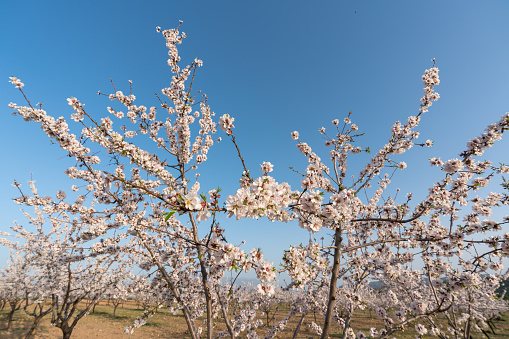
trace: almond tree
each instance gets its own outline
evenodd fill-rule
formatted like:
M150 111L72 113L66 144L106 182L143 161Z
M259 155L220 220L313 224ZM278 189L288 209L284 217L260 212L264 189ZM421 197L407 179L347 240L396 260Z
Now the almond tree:
M58 144L77 163L66 171L69 178L80 182L70 188L81 193L73 204L62 201L66 196L65 191L58 191L56 200L22 195L16 202L29 205L40 205L56 214L73 214L71 225L80 227L76 238L90 242L90 255L95 257L127 255L151 276L152 285L164 290L165 297L176 302L182 311L192 337L198 338L200 329L195 320L204 313L207 337L213 337L213 318L220 314L227 315L226 307L231 296L220 284L225 272L233 268L246 270L255 269L263 284L275 279L275 270L272 264L264 261L255 249L250 256L238 247L228 243L216 221L216 213L225 210L219 205L220 189L212 189L201 193L196 170L206 160L209 150L220 138L213 139L218 127L231 136L234 119L226 113L216 121L204 95L199 102L193 87L194 75L203 62L197 59L187 66L181 67L177 47L186 35L177 29L162 30L169 52L168 64L174 75L169 86L161 91L163 97L157 96L159 108L135 104L136 97L132 93L132 82L127 95L113 86L113 93L104 95L117 103L118 108L108 107L108 112L116 118L127 120L128 127L124 125L115 130L109 117L99 119L85 111L84 104L74 97L67 99L74 112L70 117L83 128L79 137L72 133L64 117L55 119L39 106L33 106L23 90L24 83L12 76L10 81L20 90L27 102L26 106L10 105L24 120L37 122L47 135ZM151 153L128 140L138 141L143 137L152 143L157 152ZM100 169L105 157L117 168L106 167ZM206 237L200 238L197 226L201 221ZM85 253L72 253L76 260L85 260ZM233 328L226 316L229 335L234 336ZM90 146L104 150L104 154L92 152ZM68 282L75 280L68 268ZM67 327L65 317L61 321L63 327ZM191 131L196 132L193 140Z
M69 338L78 321L84 317L111 285L121 283L130 267L130 260L120 257L119 252L113 255L97 254L90 251L88 241L81 236L83 229L88 225L78 223L76 219L71 219L70 215L79 208L80 197L77 204L68 204L62 200L66 198L60 191L57 195L61 202L54 203L50 197L43 197L38 194L34 181L30 181L32 197L25 195L17 182L15 185L22 195L15 202L34 210L33 214L24 212L32 227L26 227L16 222L11 228L17 238L25 239L21 244L9 243L24 255L23 270L27 278L18 272L18 279L28 280L25 310L34 303L34 309L28 313L34 317L34 321L25 337L30 337L43 317L51 313L52 317L51 323L62 330L63 338ZM25 285L17 283L18 288ZM3 232L4 237L11 235ZM85 298L90 302L85 305Z
M31 338L35 330L43 317L50 313L52 309L51 303L48 303L45 285L39 281L40 275L37 274L41 272L38 267L34 267L33 263L28 260L29 256L22 248L11 242L5 242L11 246L8 246L17 250L15 253L11 251L11 261L9 265L2 274L1 282L2 286L2 294L11 307L11 311L8 315L8 329L11 328L13 314L23 307L25 313L34 318L33 322L25 335L25 338ZM10 235L2 231L2 235ZM18 294L18 297L13 297Z
M108 260L102 260L98 263L96 263L97 267L84 267L74 271L69 264L64 274L68 276L62 283L63 290L61 294L55 293L52 294L52 303L53 307L52 318L52 324L62 330L63 338L70 338L73 330L77 324L84 316L88 314L93 305L100 300L98 292L105 292L109 285L117 283L123 273L122 271L115 272L113 276L108 275L107 271L113 263ZM84 308L82 305L86 298L93 297Z
M485 198L471 195L509 171L506 165L497 166L486 160L476 159L509 129L509 113L487 127L486 132L468 142L466 150L457 158L444 161L432 157L431 164L445 172L443 179L430 185L427 197L415 204L410 193L403 199L384 194L396 170L405 170L407 164L394 160L414 146L432 146L432 141L417 143L419 122L433 102L440 98L434 88L440 82L435 64L423 74L424 92L417 114L393 125L387 144L383 145L352 181L347 180L347 159L359 153L368 153L370 148L353 146L361 136L349 113L342 123L334 119L332 134L320 129L329 150L329 159L325 162L293 131L299 151L308 159L309 166L303 171L300 190L293 190L287 182L279 183L268 174L274 170L271 163L263 162L261 177L252 178L238 149L233 131L234 118L226 113L216 121L204 95L200 102L192 82L202 61L197 59L182 68L177 47L185 36L178 28L162 31L169 51L168 64L174 74L169 87L162 89L158 107L136 105L131 82L128 95L116 89L110 94L99 93L120 104L120 108L107 107L110 114L129 123L115 130L109 117L99 119L84 109L84 105L75 97L67 99L74 112L70 117L82 127L80 136L73 135L64 117L55 119L40 107L32 105L19 79L11 76L11 81L21 92L27 102L26 107L11 103L10 107L27 121L35 121L77 164L66 171L69 178L78 180L91 197L84 194L72 205L49 201L45 206L76 215L76 224L87 226L80 233L81 239L95 243L91 247L94 256L126 252L151 276L152 284L170 301L174 300L182 311L192 337L199 338L201 329L195 320L204 314L207 338L213 337L213 319L222 312L230 338L240 334L236 327L246 330L249 336L256 337L256 312L247 306L237 318L229 319L227 309L231 294L220 284L225 272L231 269L254 270L261 281L260 290L270 291L277 272L272 264L262 259L260 250L254 250L248 255L239 247L228 243L216 220L217 213L226 212L237 219L266 217L273 221L297 221L299 226L313 233L327 228L333 234L330 246L311 243L308 247L293 246L285 253L284 262L294 287L319 291L310 305L324 316L323 326L314 321L311 325L324 339L328 337L332 321L338 322L343 329L343 338L352 337L355 333L350 326L352 314L361 304L357 295L367 279L387 280L400 285L412 294L415 283L423 278L454 277L461 280L464 273L476 274L483 269L501 270L501 257L509 254L509 238L498 235L507 220L480 219L491 215L493 207L508 203L507 193L491 192ZM201 190L197 170L207 159L209 150L219 139L214 137L217 127L223 130L236 147L244 171L238 192L227 197L225 207L221 207L219 189ZM436 302L425 308L416 294L406 302L405 309L412 311L411 317L398 323L387 320L384 328L372 333L382 336L405 325L408 319L418 320L434 314L447 312L453 305L455 280L451 280L440 292L431 290ZM337 316L337 310L346 309L337 303L341 295L350 300L343 317ZM146 137L158 151L153 153L137 146ZM415 255L420 255L426 265L422 270L413 269ZM100 169L105 157L115 166L115 170ZM340 282L353 289L348 296L337 289ZM451 263L438 269L429 263L443 259ZM89 144L108 153L92 153ZM200 238L198 225L203 225L205 236ZM24 197L23 203L31 203L35 197ZM460 265L462 271L455 273L453 265ZM481 244L491 245L485 252ZM70 189L79 191L78 184ZM135 326L143 323L143 316Z
M0 273L0 289L2 297L10 307L9 313L7 315L7 330L12 329L12 322L14 313L22 309L23 305L28 303L33 294L31 283L32 278L29 272L30 270L27 264L26 259L21 253L11 251L10 256L10 260Z
M108 289L103 293L103 297L113 304L113 317L116 317L116 311L119 306L129 299L132 295L132 291L130 291L131 285L133 282L134 276L131 274L125 274L122 281L120 280L115 284L110 285Z
M324 228L333 231L333 240L330 246L314 244L314 250L294 245L284 254L285 265L292 279L292 286L304 288L311 281L318 281L318 286L328 285L327 297L316 293L324 318L323 327L313 322L311 327L323 338L327 338L338 307L338 301L343 292L338 289L339 282L343 281L343 286L361 286L365 279L375 279L398 284L411 295L404 307L405 312L411 309L412 316L397 323L388 318L385 310L380 309L380 317L386 321L386 327L370 334L383 337L412 321L447 311L452 307L455 289L471 286L471 281L487 270L501 271L503 257L509 255L509 236L499 234L503 224L509 222L509 215L502 220L482 219L491 215L494 207L509 204L507 192L490 192L484 197L472 196L481 188L488 186L491 181L503 181L503 190L509 187L502 175L509 172L508 166L477 159L509 129L509 113L504 114L499 121L488 126L485 132L469 141L465 150L456 158L445 161L435 158L430 159L431 165L439 167L444 173L444 179L431 185L426 198L417 204L411 204L412 194L408 193L402 202L397 202L398 189L395 196L384 195L395 171L406 169L406 163L395 161L396 157L414 146L431 146L434 142L417 143L419 122L433 102L440 98L434 87L439 84L438 68L433 67L423 74L424 92L417 115L409 117L405 123L397 122L393 125L387 144L380 148L358 175L347 181L347 158L370 149L353 146L361 135L358 125L351 123L351 111L342 123L333 120L333 131L330 135L324 128L319 129L329 150L329 166L316 154L309 145L299 140L299 133L295 131L291 136L298 142L297 147L310 163L302 174L301 190L292 190L289 184L278 182L268 174L274 170L269 162L262 164L263 176L255 179L245 178L236 194L227 198L227 210L238 219L266 217L271 220L287 221L296 219L301 227L314 234ZM438 280L445 277L449 281L440 289L428 291L435 301L423 307L422 296L413 292L415 286L422 284L423 278ZM356 335L350 325L355 303L350 303L350 308L344 317L335 319L343 329L343 339ZM418 252L426 265L422 270L414 269L412 264ZM359 300L355 289L349 299ZM419 327L418 333L424 333L426 329ZM458 264L462 270L453 269Z

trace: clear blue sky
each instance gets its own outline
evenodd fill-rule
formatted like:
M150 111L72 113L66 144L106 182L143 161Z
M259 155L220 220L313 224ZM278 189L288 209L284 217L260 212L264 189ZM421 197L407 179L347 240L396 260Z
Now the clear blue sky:
M205 63L198 73L195 87L208 94L211 107L219 115L227 113L235 117L235 132L249 168L256 174L262 161L271 161L276 167L273 173L278 181L288 180L297 189L299 179L288 167L304 170L306 161L298 152L289 132L296 130L324 159L327 154L317 130L321 127L330 128L332 119L345 117L348 111L353 110L352 119L366 135L359 145L375 149L387 140L393 122L416 114L422 92L421 74L432 65L431 59L436 58L442 83L436 88L442 97L424 117L419 129L422 140L435 140L433 149L414 149L398 159L407 162L409 170L403 171L393 185L422 198L432 183L443 177L439 170L428 166L427 159L431 157L453 158L465 148L465 143L509 109L509 1L255 1L122 1L4 1L0 6L0 75L0 103L3 112L0 131L3 159L0 169L0 229L7 230L14 219L26 224L26 220L11 200L18 192L10 185L14 179L25 184L32 174L42 195L54 195L59 188L69 191L70 184L63 172L72 163L56 145L52 145L39 127L10 114L8 102L23 103L22 95L7 81L10 75L18 76L24 83L26 92L33 102L42 101L49 114L69 118L72 111L65 98L76 96L95 116L105 116L109 100L96 95L97 91L111 92L110 78L124 91L128 90L127 80L132 79L138 104L157 105L153 94L169 84L170 72L166 65L167 51L162 37L154 27L173 28L183 19L182 29L189 35L180 48L184 63L200 57ZM308 241L308 234L295 224L227 220L223 224L232 242L248 241L246 249L261 246L271 260L278 262L283 250L290 245ZM213 148L201 173L202 189L206 191L221 184L225 194L234 194L241 171L232 144L224 142ZM485 157L507 162L509 144L505 139ZM0 264L8 257L8 251L0 248ZM365 164L361 162L350 165L353 170Z

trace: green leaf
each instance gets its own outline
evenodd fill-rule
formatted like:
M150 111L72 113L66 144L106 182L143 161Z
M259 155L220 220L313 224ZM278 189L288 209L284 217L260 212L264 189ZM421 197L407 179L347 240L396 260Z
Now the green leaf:
M171 212L164 213L163 215L167 216L165 217L165 221L169 221L167 220L176 212L172 210L171 211Z

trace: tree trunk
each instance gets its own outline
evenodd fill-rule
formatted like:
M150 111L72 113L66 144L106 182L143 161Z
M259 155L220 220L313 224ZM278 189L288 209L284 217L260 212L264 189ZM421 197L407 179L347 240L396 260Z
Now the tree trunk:
M494 329L494 323L492 327L492 320L488 320L490 321L487 321L487 323L489 326L493 334L497 335Z
M465 325L465 333L464 338L466 339L470 339L471 335L470 336L472 315L471 305L473 301L472 298L471 294L469 292L469 300L468 311L469 317Z
M27 339L29 339L33 337L33 334L35 330L39 324L40 320L45 316L43 315L44 316L39 316L35 317L34 321L30 327L24 338Z
M159 261L155 257L154 253L148 245L144 243L143 245L147 250L151 256L159 270L170 287L176 298L182 306L182 309L190 334L193 339L199 339L195 325L194 321L188 308L184 301L181 299L179 291L175 287L171 279L166 271ZM139 233L137 230L137 235L141 238Z
M231 339L234 339L235 337L233 328L230 321L228 317L228 309L223 300L220 293L218 291L218 300L221 306L221 308L227 329L230 335Z
M62 332L62 338L64 339L68 339L70 338L74 327L70 327L67 322L67 321L60 324L60 328Z
M205 260L203 257L203 251L200 245L197 245L196 248L198 255L198 259L200 264L201 272L201 278L205 297L206 307L206 315L207 319L206 323L207 327L207 339L212 339L213 337L212 309L212 297L209 289L208 282L208 274L206 265ZM198 234L198 228L194 217L192 212L188 212L189 216L192 227L194 239L195 243L199 243L200 241ZM182 177L184 177L183 167L181 170Z
M8 322L7 326L7 330L11 330L12 328L12 322L13 316L16 310L17 309L11 309L11 310L8 315L7 318Z
M307 313L304 313L301 318L296 328L292 337L292 339L296 339L297 335L298 332L300 328Z
M327 309L324 326L322 332L321 339L325 339L328 338L331 325L332 316L334 309L336 299L337 283L340 265L341 251L340 247L342 242L341 233L341 228L337 228L335 232L335 243L333 268L332 270L330 286Z
M44 317L49 314L52 310L52 308L50 308L44 311L43 309L43 305L39 304L35 306L33 313L28 313L25 308L25 312L29 315L34 317L34 320L31 326L26 334L24 338L27 339L32 338L35 330L39 324L43 317ZM36 314L37 310L39 310L39 314Z

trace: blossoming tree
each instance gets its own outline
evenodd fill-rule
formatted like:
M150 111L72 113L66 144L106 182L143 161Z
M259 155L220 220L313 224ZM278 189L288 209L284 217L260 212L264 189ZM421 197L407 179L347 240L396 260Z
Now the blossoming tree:
M395 171L406 169L406 163L396 161L396 157L415 146L431 146L432 142L417 143L419 122L439 95L434 89L440 82L436 65L423 74L424 92L417 114L393 125L387 144L383 145L351 182L347 181L347 160L370 149L354 146L360 136L359 127L352 123L350 114L343 121L333 120L333 134L321 129L330 158L325 162L293 131L292 137L310 165L302 172L301 189L293 190L288 182L278 183L270 174L274 168L268 161L262 164L262 176L253 179L245 164L233 134L234 118L226 113L216 121L204 95L200 102L192 86L195 75L203 61L196 59L189 65L182 68L177 47L185 36L178 28L161 31L165 39L169 55L168 64L174 74L170 86L162 89L158 108L136 105L131 82L129 95L116 89L110 94L99 93L118 103L121 108L107 107L110 114L128 123L115 130L111 117L98 119L84 110L84 104L74 97L67 99L74 112L70 117L83 128L79 137L72 133L64 117L54 118L27 98L20 79L11 76L11 82L20 90L27 102L26 107L12 103L10 107L26 120L39 123L44 132L77 162L65 172L69 177L83 183L71 187L72 191L86 190L73 205L64 203L65 193L59 190L56 200L22 196L17 202L76 215L76 223L85 227L80 233L80 239L91 242L91 256L129 254L142 269L156 272L150 283L159 300L168 304L177 304L182 311L192 337L197 339L202 331L196 320L204 314L207 338L213 338L215 318L221 316L228 330L219 334L234 337L245 331L249 337L257 337L256 313L248 306L233 318L227 308L232 298L233 285L221 282L225 272L232 269L247 271L253 269L260 280L259 291L268 295L273 294L276 270L257 248L248 253L225 240L225 231L217 224L216 215L223 212L236 219L265 217L273 221L294 221L312 234L326 228L332 233L332 242L326 246L312 241L307 245L292 246L285 252L283 268L292 278L291 286L308 294L300 306L293 308L290 315L302 314L301 322L308 311L313 310L323 315L323 325L313 322L310 326L324 338L328 338L333 320L341 326L344 338L352 337L351 319L355 309L365 306L360 295L369 279L381 280L395 291L405 291L405 299L394 294L392 307L399 307L396 321L387 316L387 309L379 308L377 312L386 327L372 330L370 335L383 337L420 319L447 312L451 308L459 289L471 286L487 269L502 270L501 257L509 255L509 236L499 234L508 217L502 220L482 219L491 215L494 207L509 204L507 192L492 192L483 197L472 197L474 193L509 171L508 167L476 159L509 129L509 113L487 127L486 132L470 140L458 159L443 161L434 157L430 163L444 171L443 180L431 184L426 198L414 204L411 193L401 202L385 193ZM237 149L244 171L238 192L227 197L223 207L218 188L201 193L197 170L206 159L210 148L221 139L214 136L218 127L225 132ZM158 150L152 153L134 143L143 136ZM285 326L287 320L279 322L266 337L272 337ZM411 266L418 255L425 265L419 270ZM107 153L100 157L88 147L89 143ZM103 165L105 157L115 166L114 171ZM421 334L428 330L416 323L417 332ZM144 324L145 315L135 323L134 327ZM199 237L199 225L206 235ZM493 274L490 278L494 283L498 278ZM425 297L417 289L426 289Z
M69 217L80 208L81 197L77 198L77 203L67 205L63 192L58 193L59 203L53 203L50 197L39 196L34 181L30 181L32 195L30 198L21 191L20 184L15 183L22 195L15 202L34 209L34 214L23 212L34 229L16 223L11 227L15 237L23 239L23 243L13 243L4 238L4 243L22 253L23 265L16 269L17 280L24 279L24 284L16 283L17 289L22 287L26 294L24 310L35 319L25 337L30 338L42 318L51 313L51 323L61 329L64 338L69 338L75 326L103 296L110 288L122 282L130 268L131 259L120 257L119 253L89 253L88 241L82 237L82 231L87 226ZM3 232L3 236L10 237L9 233Z
M23 305L29 303L29 299L33 296L33 289L31 285L31 281L28 267L24 256L18 252L11 251L10 255L11 259L0 273L0 283L1 297L10 307L9 313L7 315L7 330L11 330L14 313L22 309Z
M230 136L234 119L225 113L216 123L205 95L199 103L192 91L195 70L203 64L198 58L186 67L179 67L180 57L176 47L186 35L175 29L162 31L169 51L168 64L174 74L170 86L162 90L165 99L159 99L164 116L158 121L158 108L134 104L136 98L131 92L128 96L118 90L105 96L117 102L128 111L124 114L119 108L108 107L108 111L118 119L128 120L133 129L121 126L118 132L113 129L113 121L108 117L97 120L86 112L82 103L74 97L67 100L74 111L71 118L83 127L80 138L71 133L69 125L63 117L56 119L47 114L42 108L32 105L23 91L23 83L13 76L10 81L20 89L27 101L27 106L9 105L26 120L38 122L42 129L71 157L76 158L76 165L65 171L69 178L83 181L82 193L72 205L63 201L68 194L59 190L55 198L22 195L16 202L49 212L76 215L71 224L80 226L78 240L91 243L89 257L128 255L144 270L156 270L151 286L163 292L166 302L176 301L183 313L192 337L196 338L202 330L196 323L196 319L205 313L207 337L213 336L213 318L222 314L230 335L235 336L227 309L231 288L220 283L224 273L232 268L249 270L254 268L263 283L275 279L275 272L271 263L264 261L261 252L255 248L249 255L238 247L225 241L224 230L217 225L216 213L224 210L219 204L219 188L200 193L200 184L197 180L191 185L192 173L206 160L208 151L220 139L213 139L218 126ZM106 157L116 165L115 170L99 169L102 159L84 144L91 142L107 152ZM144 136L155 145L161 154L151 153L127 141L137 136ZM197 223L208 221L206 236L200 239ZM79 184L71 187L72 192L80 191ZM191 130L197 130L193 141ZM197 104L200 111L192 111ZM144 324L140 319L135 325ZM90 206L84 206L88 198ZM134 329L128 326L127 333Z
M285 254L285 266L293 280L294 286L309 286L306 282L313 281L319 286L328 285L328 297L323 299L321 308L324 316L323 328L314 323L313 327L324 339L328 336L334 315L338 313L338 279L349 286L357 286L348 298L352 300L345 319L336 317L344 332L344 337L351 337L354 333L350 326L351 317L360 300L355 292L369 278L400 286L409 293L426 280L445 283L437 287L432 284L428 292L433 296L433 303L423 303L418 292L401 308L403 313L410 312L410 317L400 317L398 322L386 321L386 328L376 333L384 336L418 319L447 311L451 306L458 289L474 285L472 279L480 279L479 275L489 269L501 271L503 257L508 255L509 235L492 234L502 230L502 225L509 222L509 215L498 221L480 218L490 216L494 207L509 204L508 192L490 192L485 197L471 196L494 179L502 180L504 190L509 186L502 176L509 168L503 164L497 166L486 160L481 161L476 159L509 129L509 113L504 114L499 121L488 126L483 134L470 140L458 159L451 159L444 162L436 158L430 159L431 165L440 167L444 173L444 179L431 185L427 198L411 207L412 194L408 194L405 201L398 203L394 197L384 197L384 192L390 183L396 169L405 170L405 162L396 162L395 157L406 152L415 145L432 146L430 139L421 145L415 141L419 136L417 129L422 116L439 97L434 88L439 83L438 68L433 67L423 74L424 92L418 114L407 119L406 123L397 122L393 125L388 143L381 147L351 183L347 185L347 158L367 150L353 145L360 135L349 114L342 125L337 119L332 122L335 130L330 136L323 127L320 132L326 139L325 146L330 149L329 166L316 154L309 145L299 140L299 132L292 132L292 138L298 141L297 147L310 163L302 175L301 190L293 191L287 183L279 184L267 173L273 171L270 164L263 164L265 175L252 181L245 180L236 194L227 198L227 208L231 216L235 215L237 219L266 217L272 220L297 220L300 227L315 233L326 227L334 233L331 246L320 246L317 242L305 248L292 246ZM422 271L411 268L417 252L425 263ZM463 268L459 271L454 268L454 264ZM490 276L494 283L498 276ZM491 246L486 251L482 244ZM387 319L382 310L381 317Z

